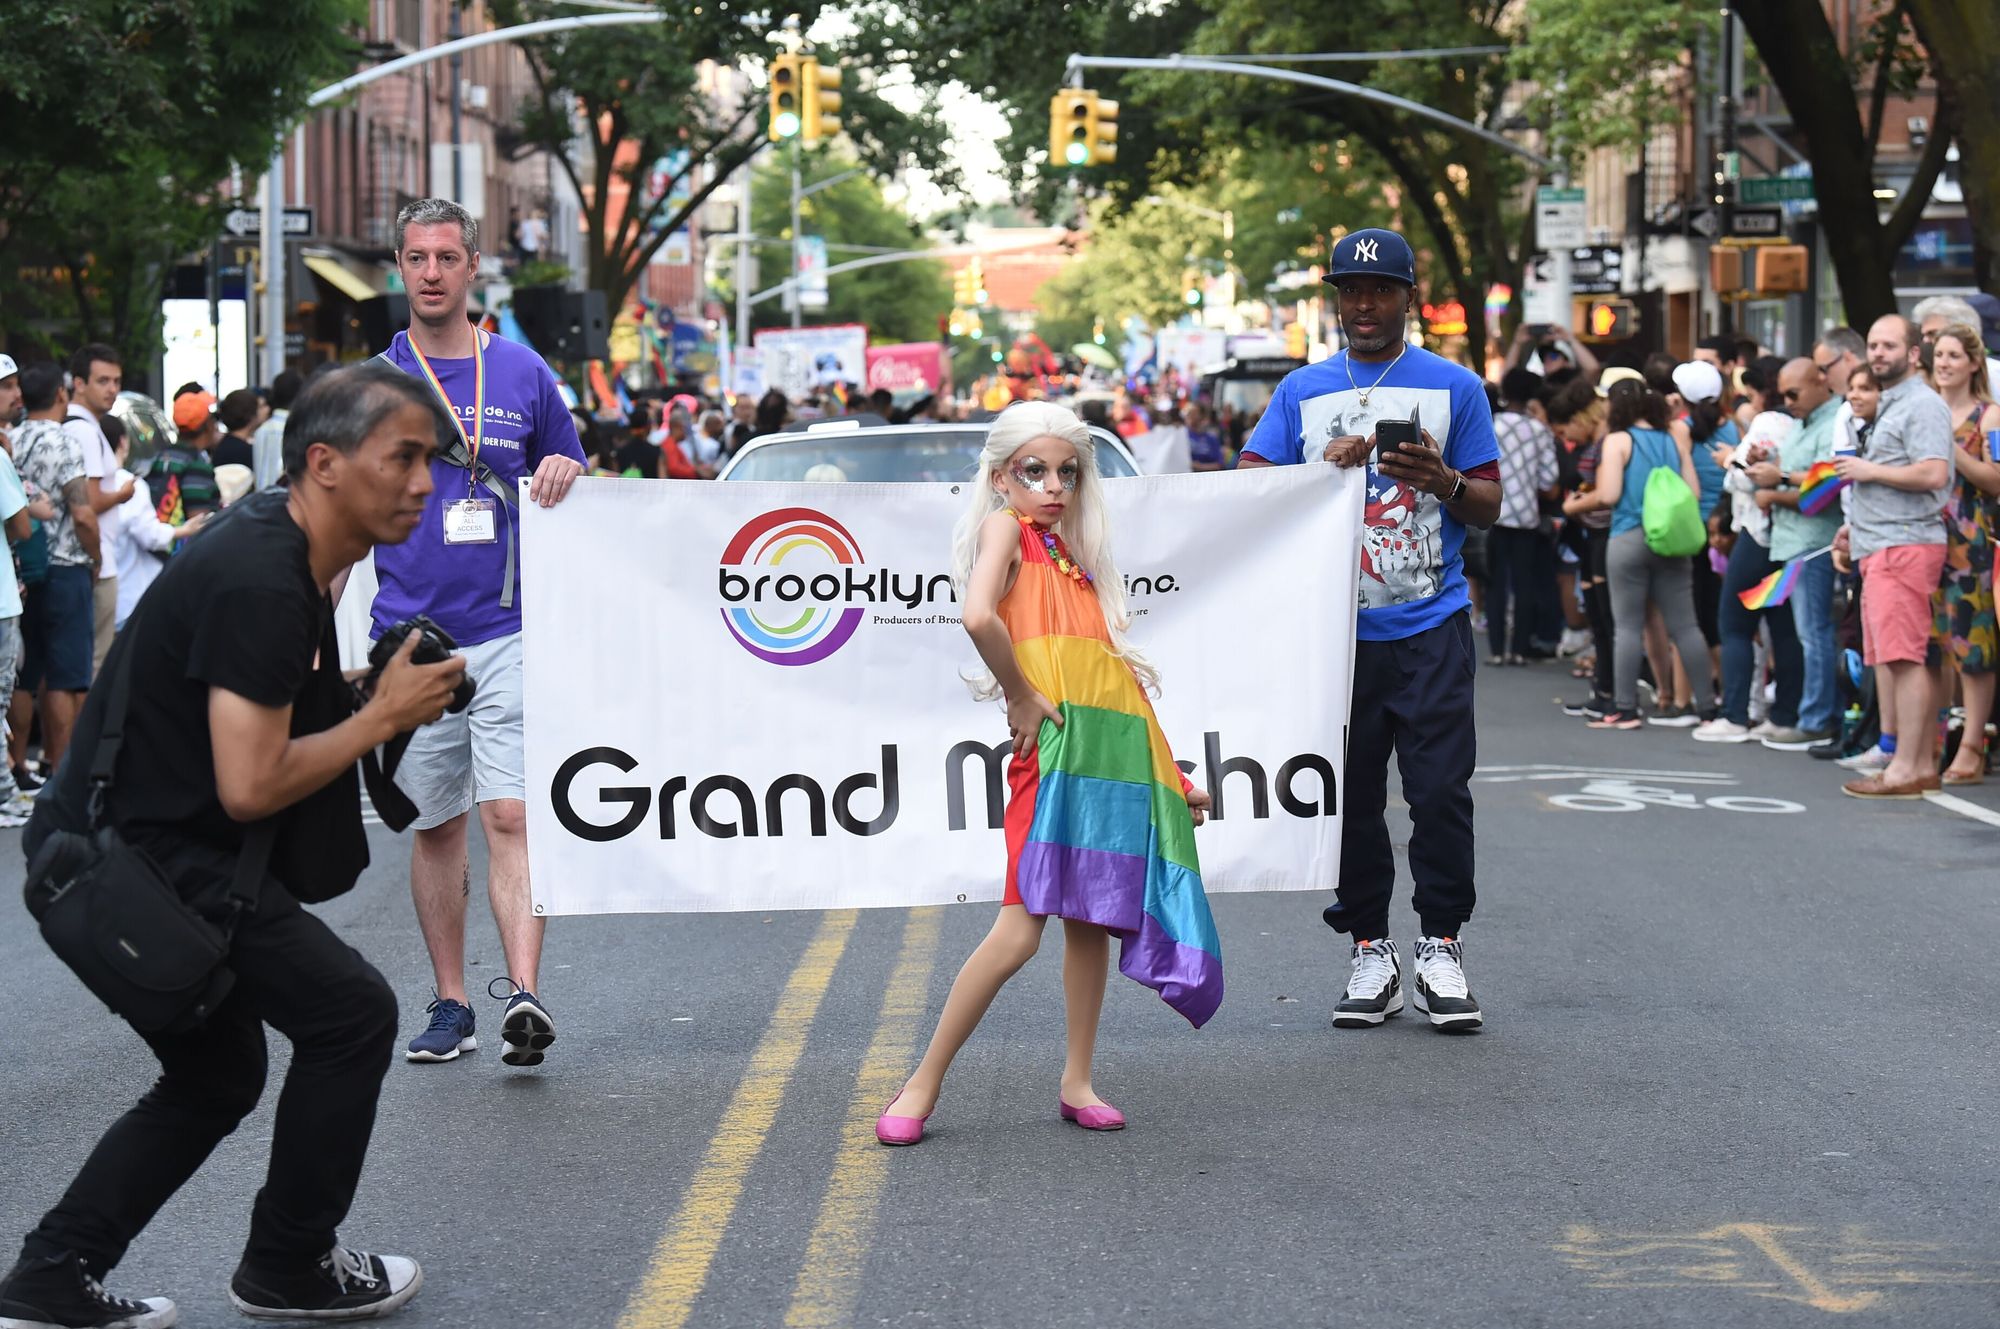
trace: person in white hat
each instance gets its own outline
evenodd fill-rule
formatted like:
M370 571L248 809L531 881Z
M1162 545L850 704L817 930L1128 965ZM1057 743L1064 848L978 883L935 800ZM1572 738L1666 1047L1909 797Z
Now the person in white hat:
M11 453L11 430L22 412L22 401L18 365L11 356L0 354L0 444Z

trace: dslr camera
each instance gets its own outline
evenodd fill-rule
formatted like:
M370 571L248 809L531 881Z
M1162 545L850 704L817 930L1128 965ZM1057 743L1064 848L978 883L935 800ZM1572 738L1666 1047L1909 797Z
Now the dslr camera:
M417 615L398 622L384 632L371 649L368 656L369 671L362 685L364 692L371 692L389 662L413 633L417 635L418 643L411 657L413 664L428 665L443 663L456 651L456 642L426 615ZM463 712L476 695L476 684L468 672L455 690L447 709L454 714Z

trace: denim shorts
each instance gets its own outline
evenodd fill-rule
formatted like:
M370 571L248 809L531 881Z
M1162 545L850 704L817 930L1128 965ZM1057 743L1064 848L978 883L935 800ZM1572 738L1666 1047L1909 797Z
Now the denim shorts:
M26 653L20 675L20 688L32 692L45 687L60 691L87 691L91 684L94 637L94 601L95 575L87 565L52 565L45 582L33 589L40 603L39 622L31 625L38 630L39 641Z

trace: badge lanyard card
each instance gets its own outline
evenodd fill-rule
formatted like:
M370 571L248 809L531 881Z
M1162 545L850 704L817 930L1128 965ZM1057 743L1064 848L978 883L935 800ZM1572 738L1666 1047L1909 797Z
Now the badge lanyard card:
M468 433L460 416L420 347L411 339L408 344L424 375L453 421L466 445L470 458L467 495L464 499L446 503L443 509L443 532L446 545L495 543L498 538L497 506L494 500L477 497L478 460L484 433L484 389L485 381L483 346L475 333L475 416L472 431Z

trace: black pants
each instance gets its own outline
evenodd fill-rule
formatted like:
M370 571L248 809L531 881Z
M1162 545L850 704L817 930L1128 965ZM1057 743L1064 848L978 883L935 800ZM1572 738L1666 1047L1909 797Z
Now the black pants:
M1473 803L1468 784L1475 767L1474 693L1475 649L1469 616L1459 613L1443 624L1399 641L1357 643L1346 757L1346 796L1343 804L1338 921L1357 940L1389 936L1389 908L1395 881L1395 860L1385 816L1389 759L1395 754L1413 825L1409 855L1415 885L1414 902L1425 936L1456 936L1475 908Z
M1581 566L1584 583L1583 599L1593 641L1594 667L1592 686L1595 697L1609 703L1614 693L1615 628L1608 581L1607 559L1610 536L1608 528L1585 530L1585 543Z
M1547 569L1550 584L1545 591L1540 575L1543 571L1541 548L1550 542L1537 531L1495 526L1487 532L1488 582L1485 601L1491 655L1498 656L1511 652L1525 656L1530 652L1534 636L1541 630L1546 601L1553 599L1553 569ZM1510 648L1507 625L1510 598L1513 606L1513 627Z
M163 1071L151 1089L105 1133L61 1199L24 1243L24 1254L46 1258L74 1250L100 1279L119 1262L131 1241L259 1101L266 1075L265 1023L292 1042L293 1056L276 1111L269 1170L254 1204L245 1258L259 1268L285 1270L314 1262L332 1248L356 1190L395 1039L397 1003L378 971L274 881L265 881L256 911L237 926L229 958L238 983L208 1022L188 1033L147 1037ZM197 899L233 869L234 857L205 848L149 846L186 898Z

